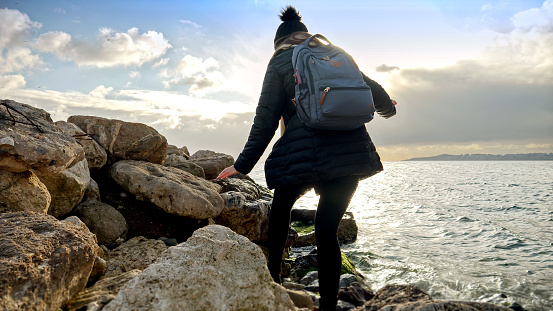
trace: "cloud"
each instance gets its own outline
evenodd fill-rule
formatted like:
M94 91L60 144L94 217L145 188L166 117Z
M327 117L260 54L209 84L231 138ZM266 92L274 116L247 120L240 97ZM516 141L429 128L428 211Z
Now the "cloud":
M129 75L131 79L137 80L140 79L141 75L141 73L137 71L131 71Z
M395 66L389 66L387 65L384 64L380 65L375 68L376 72L389 72L400 69L399 67Z
M218 71L219 63L212 57L206 59L195 57L191 55L185 55L178 63L175 67L163 69L159 75L168 79L163 81L164 86L168 89L177 85L184 85L189 86L189 93L201 96L210 90L217 89L222 86L226 79L222 73Z
M195 28L199 28L202 26L194 22L187 20L181 20L178 22L180 22L186 25L189 25Z
M154 61L164 55L171 46L162 33L151 31L140 34L138 28L131 28L125 33L117 33L113 30L108 28L101 28L99 32L97 40L94 42L83 41L73 37L69 34L62 32L48 32L39 36L35 45L36 49L42 52L49 52L55 55L60 59L66 61L71 61L80 66L89 66L102 68L120 66L141 66L148 62Z
M517 13L511 18L511 20L516 28L523 30L529 31L535 29L541 32L553 32L553 0L546 0L543 4L541 8L534 8Z
M24 69L30 69L43 66L43 63L38 55L34 54L28 46L27 40L30 35L30 31L41 29L41 24L36 22L31 21L27 15L22 13L17 10L4 9L0 9L0 74L7 73L17 72Z
M1 90L0 94L12 90L24 88L26 84L25 78L21 75L3 75L5 76L0 75L0 90Z

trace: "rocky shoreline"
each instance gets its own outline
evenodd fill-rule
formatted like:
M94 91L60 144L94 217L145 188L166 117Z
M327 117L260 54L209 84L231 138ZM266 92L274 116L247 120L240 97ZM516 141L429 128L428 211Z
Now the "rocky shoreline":
M207 150L190 153L187 148L169 145L165 137L148 125L90 116L70 116L67 121L53 122L47 111L10 100L0 100L0 310L88 310L316 310L318 303L317 261L312 230L314 211L293 209L293 221L297 230L291 230L288 244L290 251L281 269L287 280L281 285L273 283L265 264L268 218L272 193L247 176L240 175L222 180L214 179L222 169L234 163L232 156ZM343 274L340 281L339 310L524 310L518 306L505 306L469 301L436 301L420 289L409 285L388 285L374 292L347 257L343 254ZM351 243L357 238L357 226L350 212L343 219L339 229L340 243Z

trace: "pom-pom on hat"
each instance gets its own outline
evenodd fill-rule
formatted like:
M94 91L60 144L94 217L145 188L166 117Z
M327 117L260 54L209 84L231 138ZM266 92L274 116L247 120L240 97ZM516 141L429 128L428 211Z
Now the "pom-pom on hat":
M278 40L288 36L293 33L299 31L303 31L308 32L307 28L301 21L301 16L297 10L292 6L288 6L282 10L280 16L279 16L282 22L278 28L275 37L274 42L276 47Z

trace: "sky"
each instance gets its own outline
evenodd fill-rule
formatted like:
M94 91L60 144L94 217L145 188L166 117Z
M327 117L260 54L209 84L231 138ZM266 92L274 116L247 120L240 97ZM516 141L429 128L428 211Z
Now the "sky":
M553 0L448 0L345 0L341 1L315 0L282 1L258 0L189 1L185 0L144 1L0 0L0 99L11 99L46 110L54 121L65 120L72 115L90 115L150 125L164 135L172 145L185 146L192 152L203 149L226 153L236 158L246 142L258 100L266 67L273 52L273 39L280 22L278 12L287 5L295 5L311 33L320 33L352 55L363 72L382 85L397 103L397 115L390 119L376 118L366 126L383 160L393 161L440 154L553 152Z

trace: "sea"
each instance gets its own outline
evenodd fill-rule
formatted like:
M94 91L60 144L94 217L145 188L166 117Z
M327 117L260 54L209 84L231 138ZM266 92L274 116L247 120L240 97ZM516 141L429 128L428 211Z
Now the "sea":
M387 284L410 284L426 290L434 299L467 300L505 304L517 303L529 311L553 310L553 161L403 161L399 162L384 162L384 171L360 182L348 209L354 214L359 229L357 242L342 246L342 250L351 258L370 286L375 291ZM318 197L313 190L299 199L294 208L316 209ZM250 175L261 185L265 185L262 165L258 165Z

